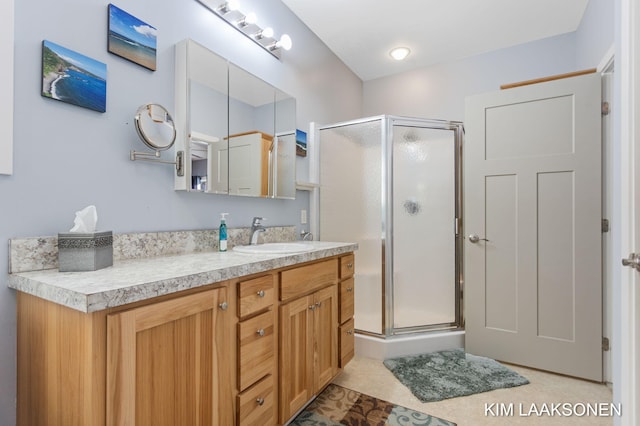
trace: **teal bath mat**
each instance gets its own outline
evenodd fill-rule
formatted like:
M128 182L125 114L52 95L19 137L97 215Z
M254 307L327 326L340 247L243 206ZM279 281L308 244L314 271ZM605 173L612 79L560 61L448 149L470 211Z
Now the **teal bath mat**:
M466 353L461 349L450 350L384 360L384 364L421 402L431 402L460 396L464 396L502 388L508 388L528 384L528 380L522 376L492 359Z

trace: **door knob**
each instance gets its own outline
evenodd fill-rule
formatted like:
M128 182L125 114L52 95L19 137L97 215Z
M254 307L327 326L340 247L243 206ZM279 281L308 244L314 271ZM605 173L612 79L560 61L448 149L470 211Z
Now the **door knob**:
M489 240L485 238L481 238L476 234L470 234L468 237L469 241L472 243L476 243L482 240L483 241L489 242Z
M622 259L622 265L625 266L629 266L637 270L640 270L640 254L631 253L627 259Z

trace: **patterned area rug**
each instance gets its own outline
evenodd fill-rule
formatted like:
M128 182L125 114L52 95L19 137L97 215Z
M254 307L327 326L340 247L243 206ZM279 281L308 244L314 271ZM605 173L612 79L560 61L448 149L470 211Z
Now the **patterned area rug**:
M342 425L361 426L415 426L419 425L440 426L456 426L454 423L381 400L334 384L330 384L302 413L298 415L290 425L307 426L338 426Z
M492 359L465 353L463 349L450 350L384 360L384 364L421 402L431 402L461 396L484 392L501 388L508 388L528 384L528 380L512 370Z

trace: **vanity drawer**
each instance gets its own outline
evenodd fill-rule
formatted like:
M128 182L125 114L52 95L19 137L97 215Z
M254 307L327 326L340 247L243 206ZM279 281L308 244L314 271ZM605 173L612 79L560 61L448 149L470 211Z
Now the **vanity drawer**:
M273 375L269 375L262 380L253 387L237 396L238 425L245 426L258 426L273 425L276 423L275 414L275 409L274 380Z
M340 278L343 279L353 276L355 269L355 257L352 253L351 255L344 256L340 258Z
M339 357L339 367L342 368L354 357L355 349L355 340L354 319L352 318L347 322L340 326L339 341L340 352Z
M288 270L281 272L280 293L281 300L285 300L307 294L330 284L337 282L338 276L338 259L331 259Z
M354 283L354 278L350 278L340 283L339 314L339 323L341 324L350 319L354 316L354 296L355 290Z
M238 324L238 340L239 344L238 353L238 386L240 391L243 391L257 381L268 374L272 374L275 366L275 346L274 311L270 310L253 318L243 321Z
M275 275L267 275L238 283L238 315L242 318L260 311L274 304L275 297L275 287L274 285Z

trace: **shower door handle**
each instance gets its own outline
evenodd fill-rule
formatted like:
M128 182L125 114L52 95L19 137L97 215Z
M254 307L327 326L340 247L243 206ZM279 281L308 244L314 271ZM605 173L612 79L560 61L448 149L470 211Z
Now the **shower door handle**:
M468 237L469 241L472 243L476 243L482 240L483 241L489 242L489 240L485 238L481 238L476 234L470 234Z

